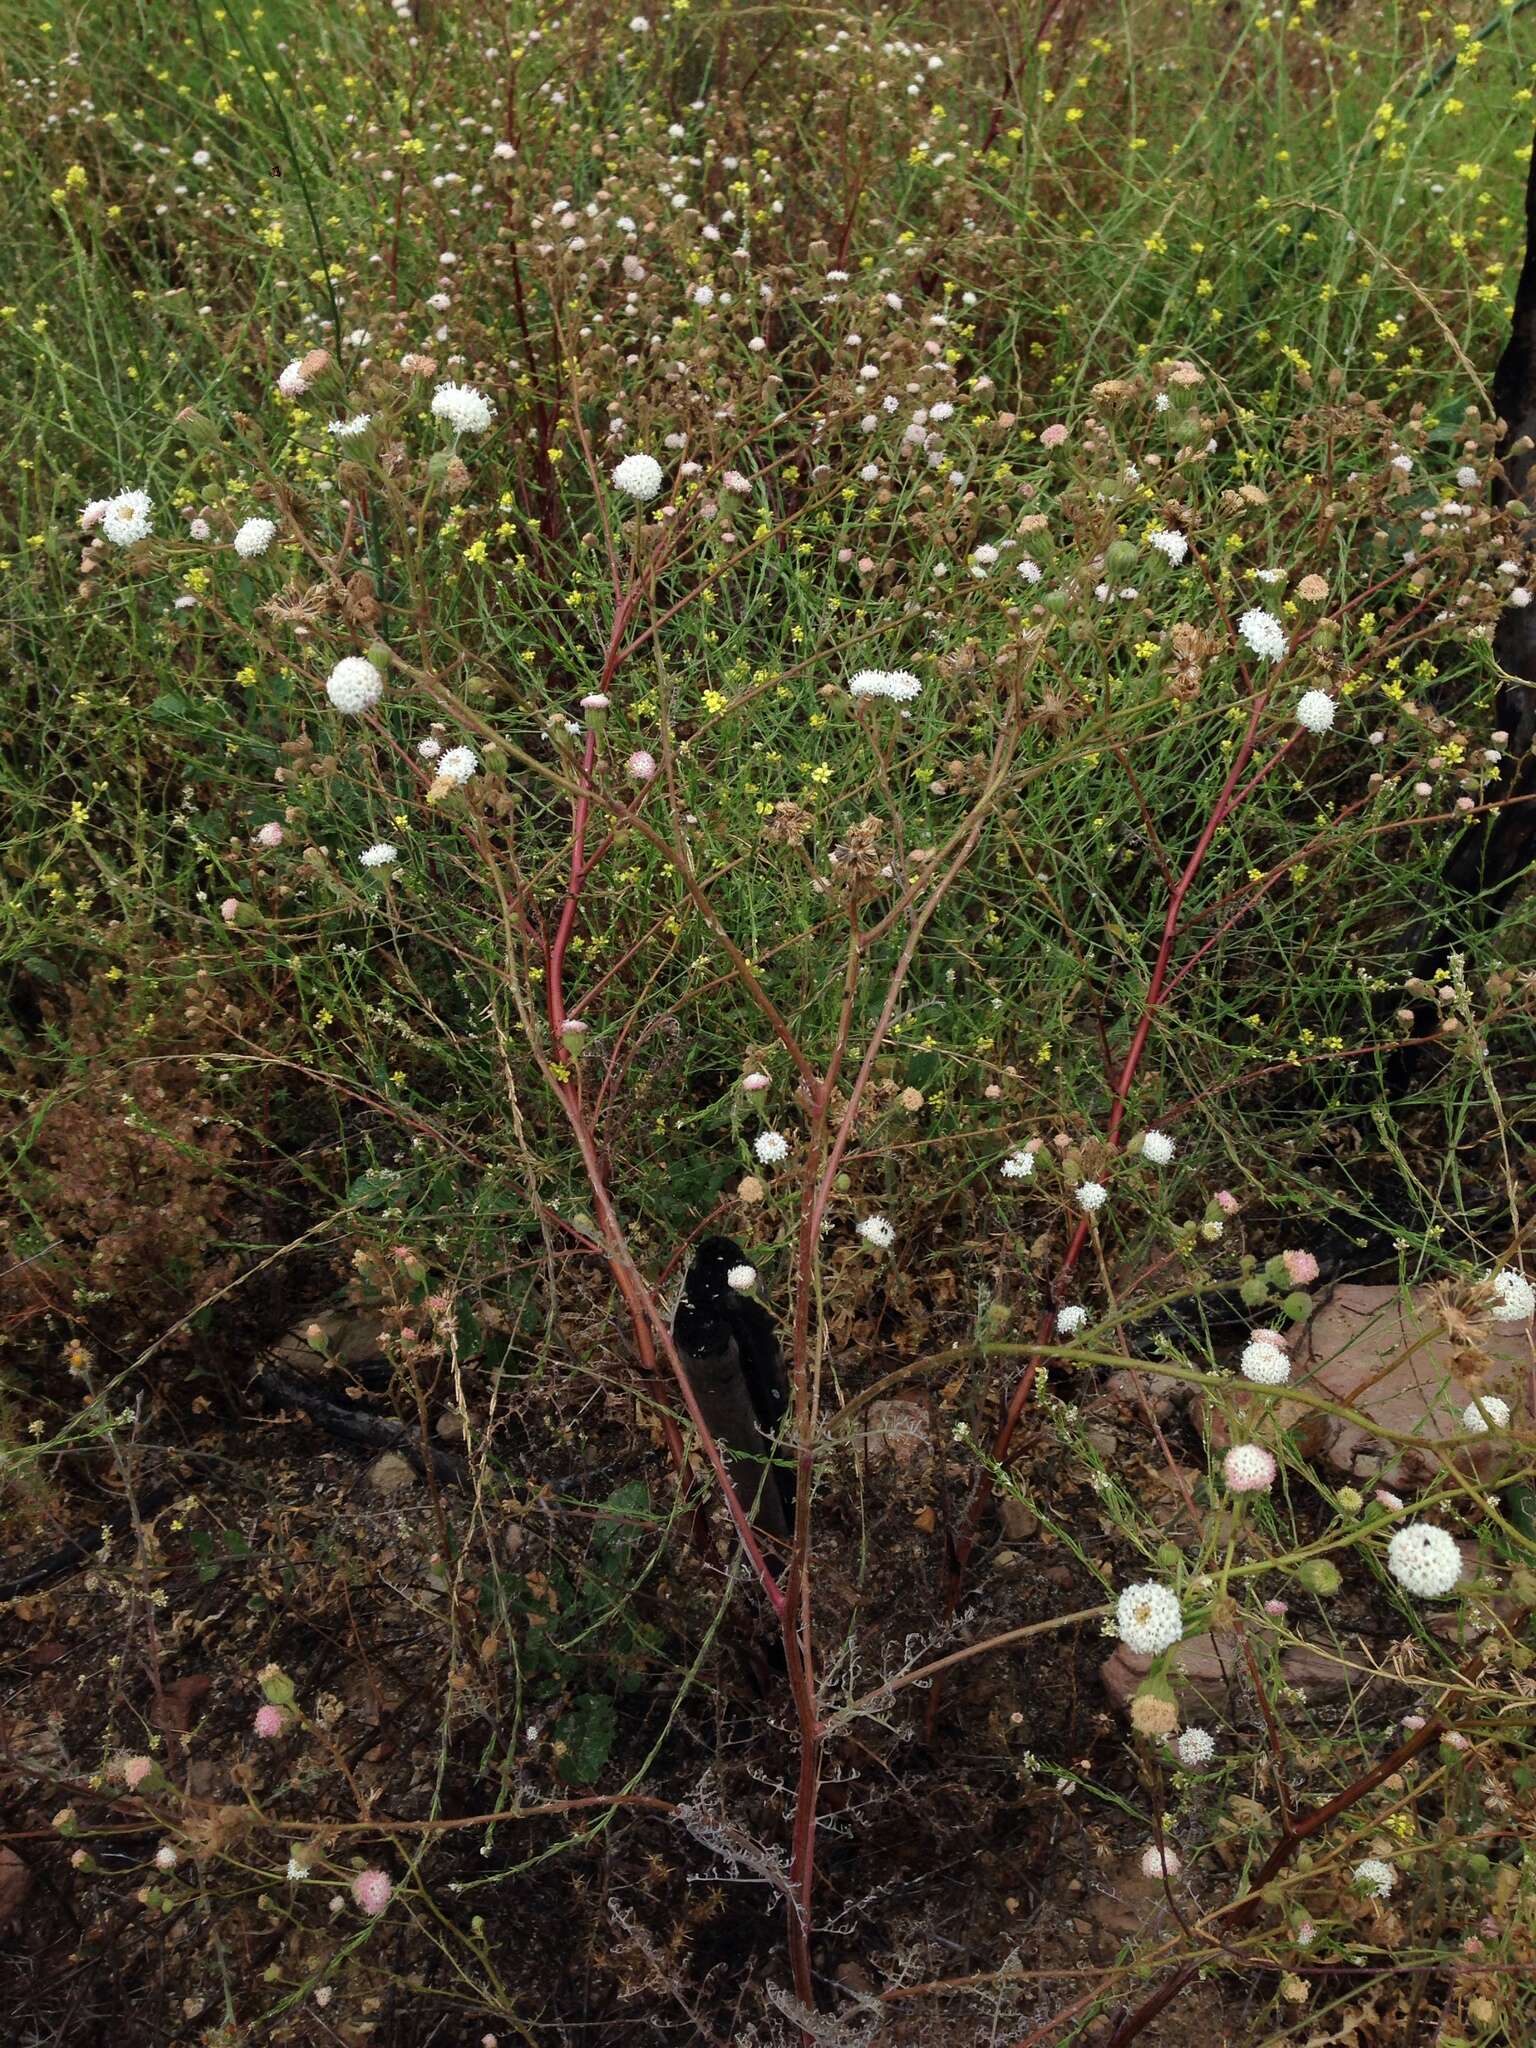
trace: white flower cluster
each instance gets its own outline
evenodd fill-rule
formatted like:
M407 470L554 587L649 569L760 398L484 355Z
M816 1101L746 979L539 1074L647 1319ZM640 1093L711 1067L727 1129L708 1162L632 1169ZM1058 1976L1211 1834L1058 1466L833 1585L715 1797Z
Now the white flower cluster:
M387 867L393 864L398 858L398 848L389 842L378 842L370 846L359 855L360 864L369 869Z
M1076 1198L1080 1207L1088 1214L1092 1215L1102 1208L1108 1199L1108 1189L1100 1182L1090 1179L1086 1179L1079 1183L1076 1192Z
M1289 1380L1291 1369L1289 1359L1273 1332L1256 1331L1241 1353L1239 1363L1242 1374L1253 1383L1260 1385L1283 1385Z
M910 702L920 694L921 686L920 680L909 671L866 669L858 672L851 678L848 686L851 695L857 698L881 697L898 702Z
M1154 1129L1146 1132L1142 1138L1141 1157L1155 1167L1162 1167L1171 1163L1176 1151L1175 1141L1164 1132Z
M1513 1268L1505 1268L1491 1276L1491 1284L1497 1298L1491 1312L1494 1320L1512 1324L1530 1320L1536 1312L1536 1289L1523 1273Z
M1238 621L1238 633L1253 653L1263 659L1275 661L1282 659L1287 650L1287 639L1280 621L1269 611L1260 607L1253 607L1243 612Z
M611 482L617 490L639 503L651 502L659 493L663 483L663 470L654 457L643 453L634 453L622 459L611 472Z
M1452 1591L1461 1577L1462 1565L1459 1547L1450 1533L1429 1522L1416 1522L1400 1527L1389 1541L1387 1559L1391 1573L1407 1591L1420 1598L1442 1597Z
M369 710L382 696L384 680L378 668L367 657L351 656L338 661L327 679L326 692L334 707L344 715L355 716Z
M243 559L252 559L265 554L278 532L277 524L272 519L257 516L245 520L233 536L234 551Z
M116 546L127 546L152 534L152 500L145 490L121 492L107 501L95 501L81 512L81 525L87 528L99 526L103 535Z
M1212 1734L1196 1725L1183 1730L1174 1745L1180 1764L1187 1769L1199 1768L1211 1761L1215 1754L1216 1744Z
M1354 1882L1372 1896L1381 1899L1387 1898L1396 1884L1396 1873L1390 1865L1378 1858L1366 1858L1355 1866L1352 1874Z
M1128 1650L1140 1655L1157 1655L1181 1640L1184 1630L1182 1611L1178 1598L1171 1590L1155 1582L1138 1582L1127 1587L1119 1597L1116 1616L1117 1632Z
M744 1293L752 1291L755 1286L757 1277L756 1269L749 1263L742 1262L728 1269L726 1276L728 1286L734 1291Z
M877 1249L888 1249L894 1244L896 1232L890 1222L883 1215L874 1215L861 1220L857 1226L857 1234L864 1242Z
M434 417L449 427L455 435L484 433L490 427L495 417L495 405L474 386L446 382L438 386L431 403L431 411Z
M471 747L463 745L446 750L437 761L437 775L440 780L459 785L467 783L479 768L479 758Z
M1068 1337L1072 1336L1085 1327L1090 1319L1090 1313L1086 1307L1080 1304L1069 1304L1062 1307L1056 1314L1056 1327L1058 1334Z
M770 1165L781 1163L789 1154L789 1144L784 1135L776 1131L770 1130L760 1134L754 1142L754 1153L761 1164Z
M1145 535L1147 545L1159 552L1174 566L1182 564L1188 553L1188 540L1184 534L1170 529L1153 529Z
M1296 720L1305 730L1320 735L1332 729L1335 716L1335 700L1325 690L1315 689L1303 694L1296 706Z
M1462 1418L1463 1426L1470 1433L1477 1434L1506 1429L1512 1416L1509 1403L1496 1395L1482 1394L1466 1406Z
M1031 1177L1034 1171L1034 1153L1026 1149L1017 1149L1008 1155L1002 1162L1000 1170L1003 1177L1010 1180L1021 1180Z

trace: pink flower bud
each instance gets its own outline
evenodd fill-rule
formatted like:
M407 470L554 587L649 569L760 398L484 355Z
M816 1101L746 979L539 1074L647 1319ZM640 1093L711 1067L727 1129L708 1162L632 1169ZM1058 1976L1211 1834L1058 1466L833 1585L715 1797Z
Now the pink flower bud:
M1223 1461L1223 1473L1227 1486L1235 1493L1267 1491L1273 1484L1277 1473L1276 1461L1270 1452L1255 1444L1238 1444L1228 1450Z
M362 1911L371 1916L382 1914L389 1905L393 1890L392 1881L384 1870L368 1869L357 1874L351 1886L354 1899Z
M255 1735L263 1739L273 1739L283 1734L287 1725L287 1718L281 1708L269 1702L264 1704L257 1710L253 1723Z
M1320 1270L1318 1260L1311 1252L1303 1250L1286 1250L1281 1255L1288 1277L1296 1287L1307 1287L1318 1279Z

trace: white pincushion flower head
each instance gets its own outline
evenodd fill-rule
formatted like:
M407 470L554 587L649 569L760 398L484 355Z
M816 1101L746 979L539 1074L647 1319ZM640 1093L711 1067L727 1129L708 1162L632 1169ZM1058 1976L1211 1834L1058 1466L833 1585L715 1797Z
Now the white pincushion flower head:
M1209 1732L1197 1726L1191 1726L1183 1731L1176 1741L1175 1748L1180 1764L1187 1769L1199 1768L1211 1761L1215 1754L1216 1747L1215 1740Z
M120 492L107 502L99 520L100 531L116 545L126 546L149 536L153 530L151 517L152 501L146 490Z
M1058 1334L1068 1337L1073 1336L1089 1322L1089 1310L1081 1304L1067 1304L1056 1312L1056 1327Z
M1177 531L1165 529L1153 529L1145 535L1146 544L1163 555L1172 566L1179 566L1185 559L1188 552L1188 542L1186 536Z
M1160 1167L1170 1164L1176 1151L1175 1141L1164 1132L1152 1128L1143 1135L1141 1157L1153 1166Z
M1511 1406L1500 1397L1484 1393L1467 1405L1462 1414L1463 1427L1470 1433L1479 1434L1495 1430L1501 1431L1507 1428L1511 1418Z
M1239 1362L1242 1375L1257 1385L1281 1385L1289 1381L1291 1369L1289 1358L1279 1343L1271 1335L1256 1332L1241 1354Z
M1140 1860L1140 1869L1143 1876L1149 1879L1166 1878L1171 1879L1179 1874L1182 1864L1177 1852L1167 1845L1161 1846L1154 1843L1144 1850Z
M293 359L277 377L277 388L285 397L296 398L301 396L308 390L308 381L304 375L302 359Z
M387 867L393 864L398 858L398 848L389 842L377 842L366 849L359 856L360 864L369 869Z
M1503 1323L1517 1323L1530 1320L1536 1312L1536 1289L1523 1273L1513 1268L1504 1268L1491 1276L1490 1283L1497 1298L1491 1312L1494 1320Z
M1386 1899L1396 1885L1396 1874L1391 1865L1378 1858L1366 1858L1354 1867L1352 1874L1354 1883L1375 1898Z
M1108 1190L1103 1184L1095 1180L1088 1179L1080 1182L1076 1190L1076 1198L1080 1207L1087 1213L1091 1215L1103 1207L1108 1198Z
M1429 1522L1415 1522L1398 1529L1389 1542L1387 1560L1390 1572L1407 1591L1421 1598L1441 1597L1453 1591L1461 1576L1462 1563L1459 1545L1450 1533Z
M611 481L615 488L639 503L648 503L657 496L663 485L663 470L654 457L643 453L634 453L623 458L611 472Z
M431 403L431 411L434 417L449 427L455 435L483 433L489 429L495 417L495 405L475 386L446 382L438 386Z
M264 555L279 531L277 525L272 519L257 516L247 519L236 532L233 539L234 551L243 559L252 559Z
M726 1276L728 1286L734 1291L747 1294L755 1287L757 1276L756 1269L749 1263L742 1262L728 1269Z
M910 702L919 695L922 687L919 679L909 671L866 669L858 672L851 678L848 686L850 694L857 698L878 697L898 702Z
M914 700L920 694L922 686L920 681L912 672L901 669L886 672L884 695L892 701L907 702Z
M1035 1164L1033 1151L1021 1148L1010 1153L1002 1162L1000 1170L1003 1177L1010 1180L1019 1180L1028 1178L1033 1175Z
M1336 707L1334 698L1325 690L1315 689L1304 693L1297 703L1295 715L1299 724L1307 731L1320 735L1330 730L1334 723Z
M472 748L462 745L446 750L437 762L437 775L440 780L455 784L465 784L476 772L480 766L478 757Z
M368 710L382 697L384 678L373 662L365 657L353 656L338 660L327 679L326 692L334 707L344 715L355 716Z
M754 1142L754 1154L760 1162L767 1165L781 1163L789 1154L788 1140L779 1132L771 1130L760 1134Z
M327 432L339 440L351 440L359 438L367 432L372 422L372 414L364 412L339 420L334 420L327 423Z
M896 1234L893 1226L884 1216L874 1215L861 1220L857 1226L857 1235L866 1243L877 1249L889 1249L894 1243Z
M1171 1590L1155 1582L1138 1582L1127 1587L1119 1596L1116 1613L1117 1633L1127 1648L1135 1654L1156 1656L1180 1641L1184 1632L1183 1616L1178 1598Z
M1287 647L1286 635L1280 622L1272 613L1261 607L1252 607L1245 611L1238 620L1238 634L1253 653L1263 659L1277 661L1285 655Z

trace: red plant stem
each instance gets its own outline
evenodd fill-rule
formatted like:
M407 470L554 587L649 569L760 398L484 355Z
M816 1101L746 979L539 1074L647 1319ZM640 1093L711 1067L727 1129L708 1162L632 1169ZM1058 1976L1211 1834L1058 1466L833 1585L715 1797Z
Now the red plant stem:
M1253 756L1269 692L1260 692L1252 704L1246 732L1193 850L1170 891L1164 927L1142 1010L1113 1091L1113 1099L1106 1139L1111 1150L1117 1149L1131 1091L1165 994L1186 900L1218 832L1240 806L1287 755L1299 735L1293 735L1243 786L1242 779ZM966 1565L975 1546L980 1520L995 1488L990 1470L982 1474L963 1518L952 1552L947 1610L951 1614L958 1603ZM992 1446L992 1461L999 1466L1005 1462L1020 1418L1034 1388L1038 1360L1032 1356L1017 1383ZM1078 1222L1057 1273L1054 1293L1073 1272L1091 1235L1091 1219L1085 1214ZM1054 1331L1055 1309L1052 1305L1042 1313L1036 1335L1037 1346L1048 1343ZM938 1704L937 1688L928 1706L930 1727Z
M1265 1890L1305 1841L1380 1785L1444 1732L1444 1722L1434 1717L1394 1751L1333 1798L1284 1828L1280 1839L1241 1897L1232 1901L1214 1916L1224 1934L1242 1930L1256 1917L1262 1905ZM1126 2048L1205 1966L1206 1956L1183 1965L1118 2024L1104 2048Z
M586 734L580 775L581 791L574 805L568 882L557 929L548 953L546 998L553 1042L558 1047L566 1017L563 988L564 959L574 930L586 877L592 870L586 854L586 833L590 810L590 793L597 755L597 730L590 723ZM617 601L597 690L605 693L619 664L623 633L638 601L639 590L633 586L621 594Z
M608 1263L631 1316L643 1365L653 1374L657 1372L656 1350L658 1344L676 1383L681 1400L698 1435L700 1448L719 1486L730 1518L763 1592L777 1615L783 1616L787 1601L758 1543L749 1518L730 1477L718 1445L698 1405L693 1389L669 1332L629 1252L607 1185L602 1165L574 1083L557 1089L577 1142L593 1197ZM680 1437L674 1456L681 1470L684 1463Z

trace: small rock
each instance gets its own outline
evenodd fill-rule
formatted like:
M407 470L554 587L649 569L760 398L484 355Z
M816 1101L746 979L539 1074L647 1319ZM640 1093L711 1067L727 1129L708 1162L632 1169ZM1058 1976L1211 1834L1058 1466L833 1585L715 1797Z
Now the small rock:
M412 1484L415 1476L410 1463L397 1451L385 1451L368 1467L367 1480L375 1491L386 1496L396 1495Z
M865 1453L871 1459L885 1458L898 1465L910 1466L933 1455L933 1440L926 1403L898 1399L872 1402L867 1409L863 1433Z
M999 1515L1005 1535L1011 1542L1028 1542L1037 1535L1040 1526L1038 1518L1025 1502L1005 1495L999 1502Z
M1239 1644L1234 1636L1201 1634L1187 1638L1174 1649L1169 1661L1169 1675L1179 1689L1188 1689L1217 1710L1227 1707L1233 1687L1247 1678ZM1141 1681L1153 1664L1153 1658L1133 1653L1122 1643L1101 1666L1100 1676L1116 1705L1128 1707Z
M1104 1384L1104 1395L1117 1406L1136 1416L1144 1416L1138 1385L1158 1420L1165 1421L1174 1413L1176 1403L1185 1391L1184 1384L1149 1369L1133 1372L1122 1369L1111 1374Z
M1456 1371L1462 1361L1427 1289L1407 1295L1394 1286L1341 1285L1307 1326L1294 1354L1293 1383L1330 1395L1397 1434L1422 1436L1427 1445L1447 1436L1465 1434L1461 1416L1472 1395ZM1358 1424L1320 1417L1313 1410L1307 1420L1320 1452L1337 1471L1388 1485L1411 1484L1435 1468L1431 1456L1374 1437ZM1529 1326L1492 1324L1478 1335L1495 1385L1507 1385L1531 1368L1533 1353ZM1456 1453L1457 1461L1486 1479L1510 1456L1509 1438L1492 1431L1478 1443ZM1281 1401L1276 1418L1283 1427L1300 1418L1301 1412Z
M205 1674L191 1674L176 1680L164 1687L151 1713L152 1724L165 1733L184 1734L189 1732L194 1715L211 1688L212 1678Z
M8 1846L0 1845L0 1930L8 1927L18 1914L30 1891L32 1884L32 1873L21 1857Z

